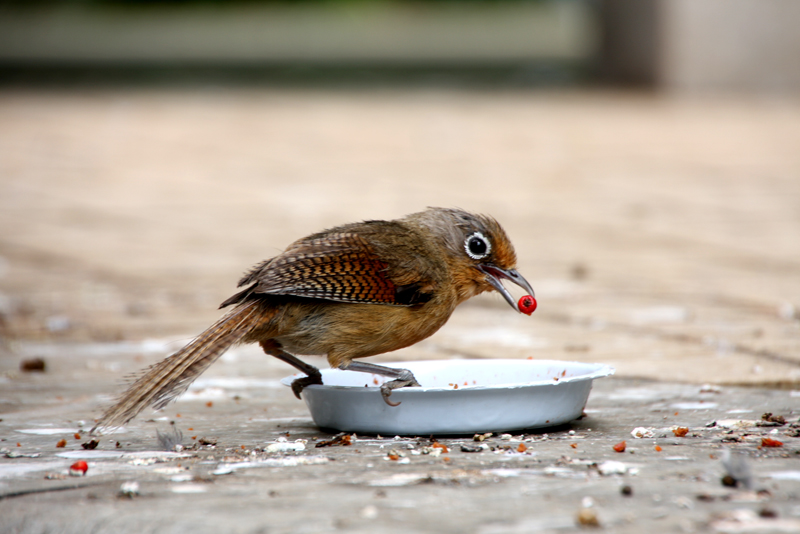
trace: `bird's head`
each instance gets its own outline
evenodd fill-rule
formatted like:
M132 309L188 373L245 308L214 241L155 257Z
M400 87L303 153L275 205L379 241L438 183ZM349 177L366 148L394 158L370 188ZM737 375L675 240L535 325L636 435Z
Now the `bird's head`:
M514 248L503 228L494 218L482 215L473 214L457 209L432 208L415 215L441 239L447 251L454 281L457 288L459 302L486 291L497 290L513 308L519 310L517 303L501 281L505 279L525 289L533 297L535 292L530 285L516 269L516 256Z

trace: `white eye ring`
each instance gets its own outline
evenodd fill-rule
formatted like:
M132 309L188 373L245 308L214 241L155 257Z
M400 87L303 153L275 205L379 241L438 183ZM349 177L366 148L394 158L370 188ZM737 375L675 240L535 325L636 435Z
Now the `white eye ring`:
M468 256L473 259L478 260L485 258L491 253L491 242L480 232L474 232L467 237L464 243L464 248ZM477 244L480 249L481 243L486 249L482 251L477 251L471 250L470 245L472 244Z

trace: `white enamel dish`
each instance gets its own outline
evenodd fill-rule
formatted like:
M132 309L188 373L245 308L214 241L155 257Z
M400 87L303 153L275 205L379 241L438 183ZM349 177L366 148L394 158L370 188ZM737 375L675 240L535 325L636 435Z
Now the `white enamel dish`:
M324 385L313 385L304 389L302 395L316 424L323 429L370 434L397 435L438 435L509 431L540 428L565 424L580 417L589 395L594 379L612 375L615 369L604 364L541 360L447 360L389 363L385 366L410 369L422 386L393 390L391 400L402 404L393 408L382 400L379 387L386 379L378 375L334 369L321 370ZM288 386L300 374L284 378L281 382Z

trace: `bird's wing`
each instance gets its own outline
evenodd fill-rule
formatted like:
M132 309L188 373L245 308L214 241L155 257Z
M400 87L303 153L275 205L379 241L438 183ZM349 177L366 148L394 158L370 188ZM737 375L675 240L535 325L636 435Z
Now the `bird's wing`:
M408 247L409 239L391 240L392 245L376 244L376 231L333 231L311 236L295 243L280 255L258 265L241 280L239 285L250 285L247 289L224 302L223 306L237 302L255 294L287 295L355 303L370 303L407 306L423 303L431 298L435 285L419 255L403 249ZM411 238L412 249L415 241ZM375 230L368 226L366 230Z

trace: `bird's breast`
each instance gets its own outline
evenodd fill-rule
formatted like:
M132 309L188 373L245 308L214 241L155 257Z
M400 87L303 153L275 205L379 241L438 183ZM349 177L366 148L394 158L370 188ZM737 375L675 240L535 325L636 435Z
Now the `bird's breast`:
M455 307L455 302L441 302L435 298L430 301L414 307L329 302L296 304L282 311L283 328L279 328L273 337L289 352L296 354L313 355L327 355L332 367L352 359L370 356L403 348L429 337L445 324Z

